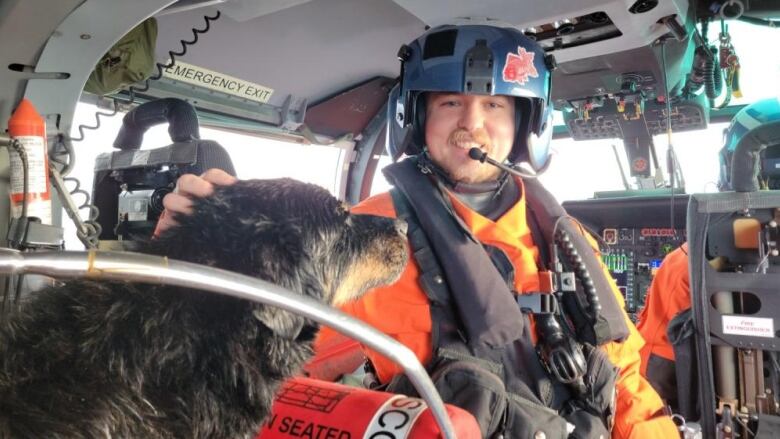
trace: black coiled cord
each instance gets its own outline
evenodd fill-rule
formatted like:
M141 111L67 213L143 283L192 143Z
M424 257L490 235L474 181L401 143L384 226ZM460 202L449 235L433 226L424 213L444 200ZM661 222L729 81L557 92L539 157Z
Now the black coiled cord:
M67 140L71 141L75 141L76 142L84 140L85 136L84 130L96 130L100 128L101 124L101 116L112 117L118 113L118 107L116 99L112 99L112 112L103 112L99 111L95 113L95 125L89 125L83 124L78 126L77 128L79 132L79 137L75 138L72 137Z
M219 19L221 15L221 11L216 11L215 16L204 16L205 23L205 27L201 29L193 28L191 30L194 37L190 40L180 40L181 48L178 52L172 50L168 52L170 59L168 64L156 63L157 70L156 74L146 79L141 87L137 87L133 85L128 87L129 98L121 103L128 105L132 105L135 101L135 92L146 92L149 88L150 82L161 78L163 70L174 65L176 57L184 56L187 52L187 47L196 43L199 38L199 34L204 34L210 30L211 22ZM112 117L116 115L119 111L119 107L117 102L117 98L113 98L111 112L95 112L95 125L89 125L83 124L78 126L79 137L75 138L69 138L70 141L82 141L85 137L84 130L95 130L100 128L101 124L101 116Z
M99 236L103 229L97 221L99 214L99 208L91 203L91 197L89 193L81 188L81 183L76 177L64 177L73 168L75 156L72 146L59 134L57 143L53 151L50 155L50 159L52 163L50 173L56 173L62 178L63 188L56 187L62 197L68 197L72 200L74 195L82 195L84 198L84 202L77 206L77 211L71 213L67 203L63 205L69 216L76 215L80 215L81 210L86 209L89 211L87 220L83 220L83 226L79 226L78 222L75 218L71 217L77 227L76 233L78 238L84 244L86 248L97 248ZM72 183L75 188L69 189L63 185L68 182ZM53 164L61 165L60 171ZM62 156L66 160L61 160Z
M712 101L720 95L722 90L722 74L720 65L717 57L718 49L714 46L710 46L709 50L712 56L707 59L705 63L704 73L705 85L705 92L708 99ZM715 106L711 101L710 106Z
M562 252L567 264L571 267L583 288L588 304L588 308L587 313L592 323L596 322L602 309L595 286L588 269L575 247L567 233L563 230L556 230L554 237L555 243Z
M175 63L176 57L184 56L187 52L187 47L196 44L199 38L199 34L204 34L210 30L211 22L215 21L221 17L221 12L217 10L214 16L204 16L205 26L203 29L192 28L191 30L194 37L190 40L180 40L181 48L179 51L167 51L170 59L167 64L156 63L157 73L144 81L143 87L130 86L128 90L129 94L129 99L128 103L133 103L135 96L135 92L144 92L148 90L151 81L160 79L163 73L163 69L171 68Z

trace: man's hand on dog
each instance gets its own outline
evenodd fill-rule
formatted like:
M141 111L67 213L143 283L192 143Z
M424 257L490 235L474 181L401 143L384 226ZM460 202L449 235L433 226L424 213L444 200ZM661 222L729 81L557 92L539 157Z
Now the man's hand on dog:
M183 175L177 180L177 184L175 190L164 197L163 202L165 210L160 217L154 234L156 236L168 229L177 225L173 218L174 214L183 214L188 215L192 213L193 198L201 198L209 196L213 193L214 185L230 185L236 182L237 178L220 169L213 168L208 170L199 176L192 174L187 174Z

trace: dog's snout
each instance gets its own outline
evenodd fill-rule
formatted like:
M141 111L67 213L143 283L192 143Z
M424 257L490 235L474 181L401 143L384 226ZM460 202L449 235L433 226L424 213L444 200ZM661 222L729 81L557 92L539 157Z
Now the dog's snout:
M406 236L408 230L408 226L407 222L399 219L396 219L394 223L395 228L398 233L404 236Z

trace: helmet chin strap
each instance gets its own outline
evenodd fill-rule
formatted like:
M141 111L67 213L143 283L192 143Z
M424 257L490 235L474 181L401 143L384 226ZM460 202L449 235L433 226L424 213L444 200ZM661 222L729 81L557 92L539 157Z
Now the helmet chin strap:
M516 202L519 197L519 189L509 174L503 170L496 179L483 182L471 183L453 180L446 171L433 161L428 153L427 148L423 148L423 152L419 156L418 166L422 172L434 176L447 190L452 192L462 202L475 211L493 220L497 219Z
M483 182L471 183L455 180L431 158L427 147L424 147L419 160L419 165L423 173L430 173L439 179L455 192L460 193L484 193L497 191L501 189L507 180L508 173L503 170L496 179Z

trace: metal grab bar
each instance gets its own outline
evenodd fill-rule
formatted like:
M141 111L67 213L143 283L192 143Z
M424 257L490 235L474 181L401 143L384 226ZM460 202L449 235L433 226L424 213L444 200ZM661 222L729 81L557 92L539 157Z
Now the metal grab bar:
M9 249L0 249L0 274L40 274L55 277L77 277L157 283L199 289L274 306L305 316L357 340L399 364L430 408L444 438L455 439L454 428L448 416L443 402L425 370L411 350L370 326L339 311L308 297L301 296L269 282L221 269L150 255L126 252L80 251L45 251L24 253Z

